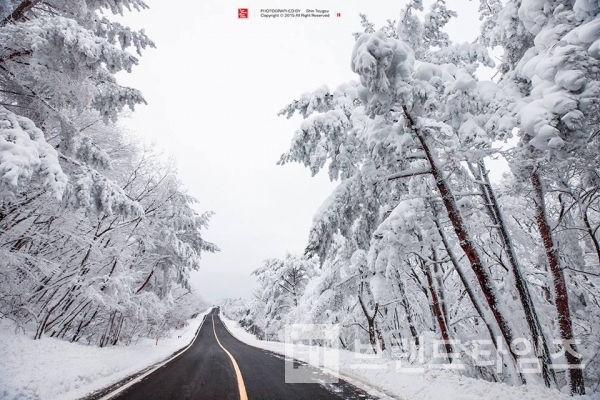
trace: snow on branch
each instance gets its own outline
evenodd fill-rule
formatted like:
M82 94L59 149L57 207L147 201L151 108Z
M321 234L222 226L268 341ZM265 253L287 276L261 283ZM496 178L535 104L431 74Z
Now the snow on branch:
M20 53L31 52L31 58L28 62L40 74L46 73L50 69L74 75L87 72L89 77L95 69L103 65L112 73L124 70L130 72L133 65L137 64L137 58L111 44L105 39L99 38L72 19L61 17L41 18L21 23L5 25L0 28L0 41L4 44L0 52L0 58L5 58L16 51ZM55 57L57 53L63 54L63 57Z
M389 175L384 179L386 180L393 180L398 179L415 176L429 174L431 173L431 168L427 167L422 167L424 168L418 168L407 170L402 171Z
M43 132L29 119L18 115L0 106L0 179L3 185L7 185L13 188L25 184L37 173L42 180L44 186L54 193L55 197L60 197L64 191L67 183L67 178L59 164L57 151L45 141Z

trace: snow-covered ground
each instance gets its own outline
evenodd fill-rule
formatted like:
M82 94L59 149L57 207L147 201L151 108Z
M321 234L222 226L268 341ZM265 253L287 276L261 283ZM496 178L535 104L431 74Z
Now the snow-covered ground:
M153 340L148 339L131 346L118 346L101 348L49 338L38 341L32 340L31 335L15 334L10 322L0 321L0 399L12 400L31 399L49 400L76 399L108 386L163 360L191 342L207 310L196 318L186 327L173 333L169 338L159 340L158 344ZM357 359L354 353L340 349L340 375L348 381L366 390L375 396L406 400L433 400L442 399L465 400L503 400L508 399L531 400L557 400L571 399L567 395L539 386L512 387L459 376L448 371L428 371L421 373L402 373L388 367L389 359ZM221 317L232 334L245 343L281 354L285 353L284 343L260 341L240 327L237 322ZM309 357L304 357L302 351L294 351L295 357L310 363Z
M115 346L102 348L51 338L34 341L31 335L15 334L13 324L5 320L0 322L0 400L27 400L31 399L50 400L77 399L121 380L168 357L191 342L208 309L189 322L188 326L174 332L168 337L158 341L146 339L129 346Z
M390 359L357 358L355 353L344 350L339 350L339 357L340 376L347 381L378 397L383 393L393 399L410 400L478 400L482 399L491 400L554 400L575 399L555 390L550 390L542 386L532 385L517 387L470 378L460 376L455 373L439 370L415 373L405 372L399 372L391 366ZM236 322L221 316L229 331L240 340L250 345L281 354L285 354L285 344L281 342L274 342L257 340L254 336L246 331ZM311 363L307 356L308 352L304 351L307 346L294 350L294 356L304 362ZM583 396L576 399L593 399L589 396Z

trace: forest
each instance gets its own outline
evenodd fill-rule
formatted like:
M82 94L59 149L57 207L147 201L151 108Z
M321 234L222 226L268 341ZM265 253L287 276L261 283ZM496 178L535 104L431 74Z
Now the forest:
M189 273L199 268L201 253L219 251L217 246L202 239L212 213L198 213L195 198L189 195L178 178L175 163L162 157L158 151L121 127L118 118L146 101L138 90L119 85L115 76L120 72L131 72L144 50L155 45L143 30L135 31L117 22L109 16L147 9L142 0L93 0L78 2L63 0L9 0L0 4L0 318L14 321L18 330L33 331L35 340L46 336L101 346L134 343L141 338L159 338L183 324L204 305L199 296L189 290Z
M408 360L409 364L446 364L465 376L518 385L535 381L576 395L600 391L600 287L600 137L598 128L600 85L600 3L590 0L480 0L480 36L472 43L455 43L443 29L457 14L442 0L425 9L422 0L411 0L403 7L399 18L377 28L364 14L349 61L358 79L308 92L286 105L278 114L289 119L298 114L303 120L278 164L301 163L314 175L324 170L338 185L314 216L304 254L268 259L254 273L260 285L252 300L228 299L223 305L225 312L261 339L283 341L288 324L339 324L341 348ZM489 160L506 159L507 167L502 179L490 178ZM483 342L492 346L492 357L476 360ZM496 70L491 80L480 79L477 72L486 67ZM419 351L433 341L444 349Z

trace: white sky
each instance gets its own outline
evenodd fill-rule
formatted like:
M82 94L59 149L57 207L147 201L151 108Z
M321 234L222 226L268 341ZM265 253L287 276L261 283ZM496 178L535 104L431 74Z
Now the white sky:
M293 134L300 124L299 117L289 121L276 115L279 110L302 93L326 84L331 88L357 77L350 71L350 57L354 41L351 33L360 30L358 12L364 12L379 27L388 19L396 19L405 1L348 2L341 0L299 0L287 1L249 0L188 0L170 1L146 0L151 8L140 13L129 13L121 20L135 28L144 28L158 48L144 52L132 74L119 75L120 83L140 89L149 104L141 107L123 124L177 159L180 177L191 194L200 200L200 211L211 210L216 212L205 238L221 247L221 253L204 255L202 270L192 276L193 285L208 299L217 300L227 297L249 297L256 285L250 272L259 267L265 258L285 256L286 251L302 253L306 243L313 214L335 186L327 178L326 171L312 179L308 170L299 165L276 166L276 162L287 149ZM448 5L459 12L459 19L447 29L454 41L473 41L478 33L477 2L449 0ZM319 19L259 19L260 8L308 8L330 9L333 14L340 12L341 18ZM250 20L238 20L237 7L250 9Z

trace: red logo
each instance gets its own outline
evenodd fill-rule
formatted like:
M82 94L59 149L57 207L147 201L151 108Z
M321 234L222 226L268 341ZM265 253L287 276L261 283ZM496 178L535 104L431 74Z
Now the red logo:
M247 8L238 8L238 19L248 19L249 17L249 9Z
M337 17L341 17L341 13L337 13Z

